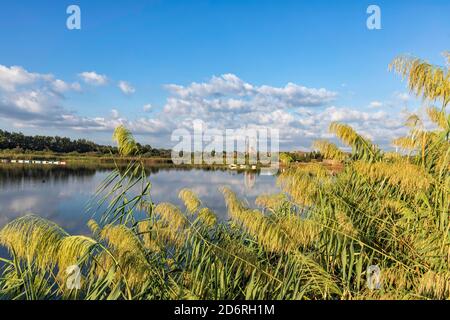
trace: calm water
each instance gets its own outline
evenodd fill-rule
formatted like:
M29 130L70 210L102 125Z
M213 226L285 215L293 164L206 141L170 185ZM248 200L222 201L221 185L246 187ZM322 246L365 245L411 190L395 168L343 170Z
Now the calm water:
M73 169L62 167L47 168L37 167L33 168L1 167L0 172L0 227L12 220L23 215L33 213L54 221L71 233L88 233L86 223L91 216L85 212L86 204L91 198L97 187L110 171L106 170L86 169ZM212 209L223 219L227 219L227 214L223 198L218 188L224 185L231 187L241 198L246 200L252 206L257 195L264 193L275 193L279 191L275 183L275 177L259 175L254 173L240 173L232 171L205 171L200 169L184 170L173 168L152 168L149 177L152 184L151 196L155 203L166 202L181 205L177 195L182 188L189 187L197 193L205 205Z

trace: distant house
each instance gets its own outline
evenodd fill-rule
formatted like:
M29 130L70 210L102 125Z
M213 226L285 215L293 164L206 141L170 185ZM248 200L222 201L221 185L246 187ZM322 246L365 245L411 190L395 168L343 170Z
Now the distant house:
M18 160L18 163L23 164L24 162L24 160Z
M0 163L1 162L2 163L8 163L8 160L6 159L1 159Z
M17 160L11 160L11 163L17 163Z

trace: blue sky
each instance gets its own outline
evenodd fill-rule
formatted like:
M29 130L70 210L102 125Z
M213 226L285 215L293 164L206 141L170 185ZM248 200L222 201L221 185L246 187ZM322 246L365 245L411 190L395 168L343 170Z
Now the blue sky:
M408 53L441 65L445 63L440 53L450 49L450 2L445 0L333 1L166 1L82 0L60 1L2 0L0 14L0 38L3 42L0 60L0 128L32 134L58 134L73 137L85 137L103 143L109 143L112 128L120 122L130 127L142 142L158 146L170 146L170 132L179 126L188 127L193 119L201 119L211 127L262 125L284 128L286 132L281 132L283 143L290 148L308 148L312 139L327 137L327 126L332 119L348 122L377 142L387 144L388 140L402 133L401 122L405 107L411 111L419 107L419 102L406 95L405 83L386 69L389 63L397 54ZM366 26L367 8L371 3L381 7L382 30L368 30ZM81 9L81 30L67 30L66 25L66 7L76 3ZM133 92L124 93L118 86L121 81L128 83ZM105 76L93 80L94 75ZM61 86L55 89L57 79Z

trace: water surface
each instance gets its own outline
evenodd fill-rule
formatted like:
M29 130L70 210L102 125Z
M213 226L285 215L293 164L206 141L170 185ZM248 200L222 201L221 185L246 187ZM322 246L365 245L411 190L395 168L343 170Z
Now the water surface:
M57 223L72 234L88 234L86 223L92 215L86 213L86 206L100 183L111 171L103 169L56 167L33 167L1 166L0 171L0 227L18 217L31 213L39 215ZM221 219L227 219L227 214L223 198L218 188L224 185L231 187L240 197L248 202L250 206L254 206L254 200L259 194L279 192L273 176L264 176L257 173L248 173L224 170L214 170L167 168L159 168L155 167L149 169L149 178L152 184L151 195L154 203L167 202L182 206L177 196L181 189L187 187L196 192L200 197L204 205L214 210Z

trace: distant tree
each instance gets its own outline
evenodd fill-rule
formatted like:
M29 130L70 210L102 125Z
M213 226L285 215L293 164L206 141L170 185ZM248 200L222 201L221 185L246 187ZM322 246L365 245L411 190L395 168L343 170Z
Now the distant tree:
M83 154L88 153L111 154L118 154L120 150L116 147L97 144L91 141L84 139L73 140L67 137L53 136L55 137L38 135L34 136L26 136L22 133L17 133L0 130L0 150L14 150L15 153L26 152L42 152L71 153L78 153ZM136 143L136 149L138 153L148 157L170 157L171 151L164 149L156 149L147 144L143 145Z

